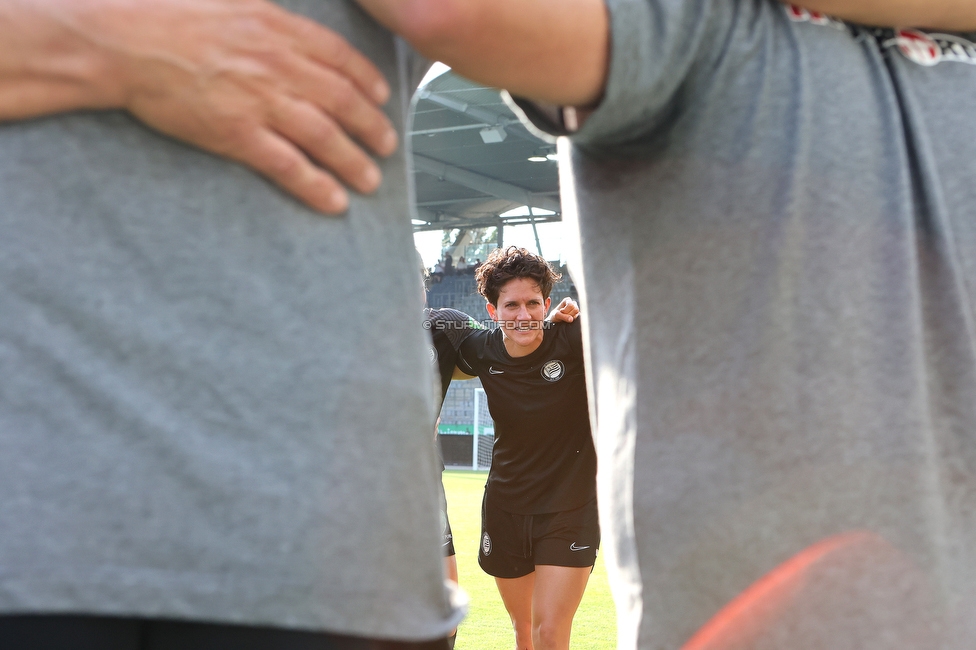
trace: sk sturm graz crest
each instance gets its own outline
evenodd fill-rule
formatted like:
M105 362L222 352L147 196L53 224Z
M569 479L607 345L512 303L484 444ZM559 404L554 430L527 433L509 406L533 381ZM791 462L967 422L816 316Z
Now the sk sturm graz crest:
M550 382L555 382L562 378L565 372L564 364L558 360L551 360L542 365L541 374L543 378Z

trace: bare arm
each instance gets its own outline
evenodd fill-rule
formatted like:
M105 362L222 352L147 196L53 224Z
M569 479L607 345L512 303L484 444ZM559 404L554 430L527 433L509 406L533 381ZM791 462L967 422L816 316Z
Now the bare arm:
M378 70L341 37L313 22L290 13L265 0L0 0L0 122L80 109L126 109L149 126L201 148L248 165L316 209L330 213L343 212L349 199L336 177L360 192L372 192L380 184L379 169L362 148L387 156L396 148L396 133L377 105L386 101L390 91Z
M603 0L356 0L379 21L402 36L427 57L445 62L462 75L479 82L507 89L516 94L552 104L581 107L590 106L599 100L606 82L609 37L606 11ZM929 27L957 31L976 30L976 3L972 0L803 0L794 3L841 18L869 24Z
M976 2L972 0L804 0L797 2L782 1L787 4L796 4L810 10L818 11L842 19L869 25L931 28L951 31L976 31Z
M423 55L450 65L457 73L479 82L506 89L516 94L545 102L569 106L589 106L600 100L606 80L609 37L608 18L603 0L357 0L360 4L384 25L403 36Z

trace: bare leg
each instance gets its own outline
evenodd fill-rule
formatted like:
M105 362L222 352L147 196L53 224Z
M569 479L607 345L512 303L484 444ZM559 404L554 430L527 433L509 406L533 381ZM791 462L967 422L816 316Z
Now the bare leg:
M511 618L515 634L516 650L533 650L533 604L536 573L531 573L523 577L511 579L495 578L496 584L505 606Z
M535 650L568 650L571 636L573 619L581 601L592 567L568 567L545 565L537 565L535 573L535 585L532 596L532 632Z

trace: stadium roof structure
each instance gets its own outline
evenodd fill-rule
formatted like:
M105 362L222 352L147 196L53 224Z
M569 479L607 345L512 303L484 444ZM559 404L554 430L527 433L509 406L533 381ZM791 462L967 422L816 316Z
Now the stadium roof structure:
M417 91L412 129L408 134L412 145L417 204L413 223L414 231L481 228L555 221L561 220L555 145L540 139L528 131L502 99L498 90L477 85L450 72L436 77Z

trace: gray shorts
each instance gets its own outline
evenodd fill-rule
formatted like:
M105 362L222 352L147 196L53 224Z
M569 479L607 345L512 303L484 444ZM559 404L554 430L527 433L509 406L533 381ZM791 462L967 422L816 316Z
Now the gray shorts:
M448 557L456 555L455 548L453 542L453 536L448 516L447 509L446 495L443 486L443 482L441 482L440 490L441 498L441 520L443 533L442 542L442 547L444 552L444 556Z

